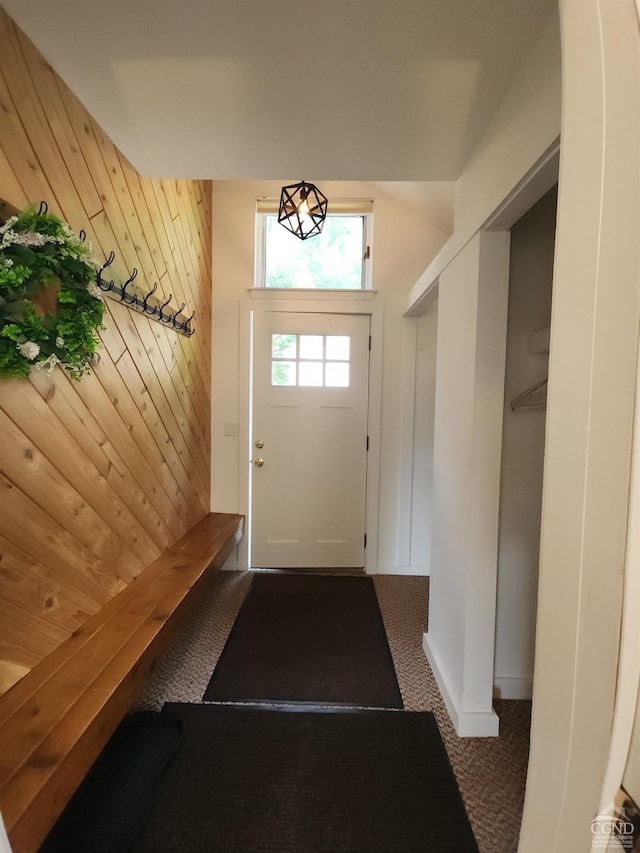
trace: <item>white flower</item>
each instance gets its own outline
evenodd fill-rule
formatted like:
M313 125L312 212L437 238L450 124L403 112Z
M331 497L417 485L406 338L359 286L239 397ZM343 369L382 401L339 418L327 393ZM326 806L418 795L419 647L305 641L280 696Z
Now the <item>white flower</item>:
M47 359L39 362L35 364L35 369L39 370L47 368L47 376L51 376L52 372L56 365L62 363L60 359L54 354L51 354Z
M27 341L18 345L18 350L22 356L26 358L27 360L32 361L37 357L40 352L40 346L36 343L31 341Z
M4 268L11 268L14 264L13 260L9 258L4 258L0 260Z
M57 363L58 365L61 361L55 354L51 354L48 358L43 364L48 365L47 376L51 376L52 373Z
M5 248L13 244L29 246L41 246L50 241L47 235L32 231L21 232L17 232L11 229L0 232L2 236L0 243L0 249Z
M60 348L64 347L65 343L64 339L60 336L59 335L56 339L56 347Z
M90 282L87 287L87 292L92 296L102 301L103 301L103 293L101 289L94 282Z
M42 246L48 241L46 235L32 231L28 231L17 235L14 242L27 246Z
M37 232L30 231L26 232L17 232L9 230L4 233L1 245L5 247L12 244L16 244L28 246L43 246L47 241L47 236Z
M12 216L3 224L5 225L0 226L0 235L12 229L12 227L18 220L18 216Z
M18 242L19 234L11 229L8 229L0 233L2 234L2 238L0 242L0 249L5 248L17 242Z

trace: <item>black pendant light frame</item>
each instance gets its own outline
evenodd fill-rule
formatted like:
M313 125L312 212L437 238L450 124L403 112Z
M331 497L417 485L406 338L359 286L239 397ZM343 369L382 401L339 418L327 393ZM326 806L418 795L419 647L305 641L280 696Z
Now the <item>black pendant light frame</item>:
M282 187L278 217L278 222L302 240L320 234L327 215L328 200L315 184L303 181L298 183Z

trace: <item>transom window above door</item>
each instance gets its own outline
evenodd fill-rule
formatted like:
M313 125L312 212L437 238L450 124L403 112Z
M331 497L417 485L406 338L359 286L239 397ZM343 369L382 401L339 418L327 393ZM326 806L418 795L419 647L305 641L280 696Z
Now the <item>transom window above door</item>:
M372 201L332 202L321 234L302 241L279 224L277 218L277 201L273 199L258 200L256 223L256 263L255 286L268 288L342 290L360 290L370 288L371 281Z
M332 387L349 387L350 377L350 337L345 335L289 334L272 334L271 355L271 386Z

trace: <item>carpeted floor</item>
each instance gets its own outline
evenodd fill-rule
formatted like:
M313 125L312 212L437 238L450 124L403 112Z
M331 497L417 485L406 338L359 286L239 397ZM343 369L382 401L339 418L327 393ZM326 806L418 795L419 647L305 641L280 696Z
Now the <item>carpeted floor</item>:
M375 585L405 707L409 711L432 711L436 717L481 853L514 853L517 849L528 758L530 715L530 702L497 700L494 707L500 718L500 738L457 738L422 648L422 636L426 629L428 608L428 577L374 576ZM251 576L246 573L221 573L214 581L209 596L203 599L185 629L166 654L135 704L134 709L161 709L165 702L200 702L211 674L212 667L222 650L242 602Z

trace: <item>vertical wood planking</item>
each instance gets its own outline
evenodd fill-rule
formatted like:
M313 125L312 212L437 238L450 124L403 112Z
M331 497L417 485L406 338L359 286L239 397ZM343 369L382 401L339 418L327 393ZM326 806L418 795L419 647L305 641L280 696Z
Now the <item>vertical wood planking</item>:
M197 333L189 339L107 300L99 363L92 374L76 384L57 368L51 376L34 371L29 379L0 382L0 694L23 676L209 511L210 448L211 312L211 182L141 178L26 37L0 9L0 197L19 208L43 200L76 231L85 230L98 260L115 251L114 275L125 278L137 266L138 282L151 288L155 281L164 300L173 293L172 308L185 302Z

